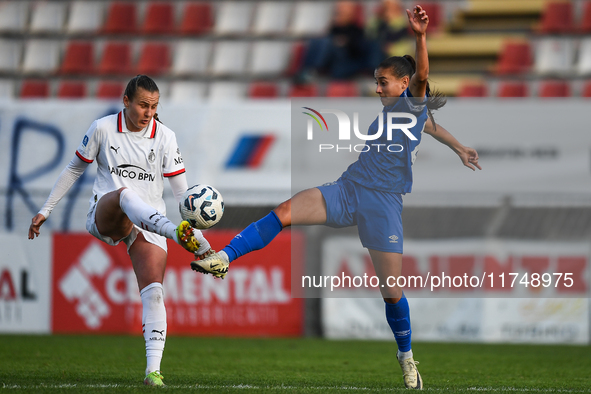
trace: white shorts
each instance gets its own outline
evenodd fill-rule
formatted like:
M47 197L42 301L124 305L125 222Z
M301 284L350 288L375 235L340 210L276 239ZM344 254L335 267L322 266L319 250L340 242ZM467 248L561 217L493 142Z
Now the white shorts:
M107 236L100 234L96 225L96 207L98 203L98 199L91 204L91 206L87 215L86 228L89 233L98 239L110 245L114 246L123 241L127 246L127 250L129 253L129 249L136 239L138 234L142 233L145 239L150 243L158 246L167 252L167 245L166 238L157 234L144 230L134 224L131 233L118 241L113 241L113 239Z

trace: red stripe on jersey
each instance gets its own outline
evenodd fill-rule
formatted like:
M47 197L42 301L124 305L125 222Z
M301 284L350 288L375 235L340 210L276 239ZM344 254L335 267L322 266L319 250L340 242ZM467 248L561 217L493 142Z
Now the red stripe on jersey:
M165 174L162 175L165 177L170 177L181 174L185 172L185 170L184 168L177 171L171 173Z
M78 151L76 151L76 155L83 161L87 163L91 163L94 161L92 160L87 159L81 155Z
M118 114L117 125L118 123L118 130L121 134L123 132L122 127L122 115L123 111Z
M153 119L153 125L150 137L152 140L155 136L156 128L157 124L156 126L156 121L157 120Z

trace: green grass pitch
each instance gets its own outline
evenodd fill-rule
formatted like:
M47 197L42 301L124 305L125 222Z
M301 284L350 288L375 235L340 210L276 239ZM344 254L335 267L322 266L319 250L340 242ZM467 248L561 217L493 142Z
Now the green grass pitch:
M317 339L252 339L172 337L167 339L162 368L167 392L208 392L212 393L291 392L321 393L328 392L404 392L401 373L395 359L395 342L363 341L333 341ZM71 393L100 392L144 392L157 389L142 386L145 363L143 338L139 336L30 336L4 335L0 338L0 390L7 392ZM466 392L591 392L591 346L555 346L416 343L413 348L427 391Z

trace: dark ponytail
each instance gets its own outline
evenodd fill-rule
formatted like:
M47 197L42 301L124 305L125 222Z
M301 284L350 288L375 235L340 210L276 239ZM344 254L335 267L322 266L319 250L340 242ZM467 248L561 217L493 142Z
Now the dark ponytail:
M401 57L395 56L386 59L378 65L378 69L380 68L389 69L396 78L402 78L406 76L412 77L416 71L416 61L411 55L405 55ZM446 96L438 90L431 91L428 81L426 87L427 102L426 106L427 106L428 115L432 122L435 131L436 130L436 126L432 111L436 110L442 107L446 104L447 100Z
M129 81L126 87L124 94L131 102L135 97L138 89L141 88L151 93L158 92L159 94L159 89L154 80L146 75L139 74L137 75ZM157 113L155 112L154 119L162 123L159 119Z

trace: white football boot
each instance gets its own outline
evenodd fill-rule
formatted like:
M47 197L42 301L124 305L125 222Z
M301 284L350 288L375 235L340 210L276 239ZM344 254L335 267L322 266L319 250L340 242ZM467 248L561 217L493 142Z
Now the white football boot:
M227 254L223 251L212 253L207 257L201 260L196 260L191 263L191 268L195 271L200 272L206 274L212 274L214 277L223 279L227 273L229 268L229 260Z
M416 366L420 362L414 361L413 356L404 360L397 359L402 370L405 387L410 389L414 389L423 390L423 382L421 377Z

